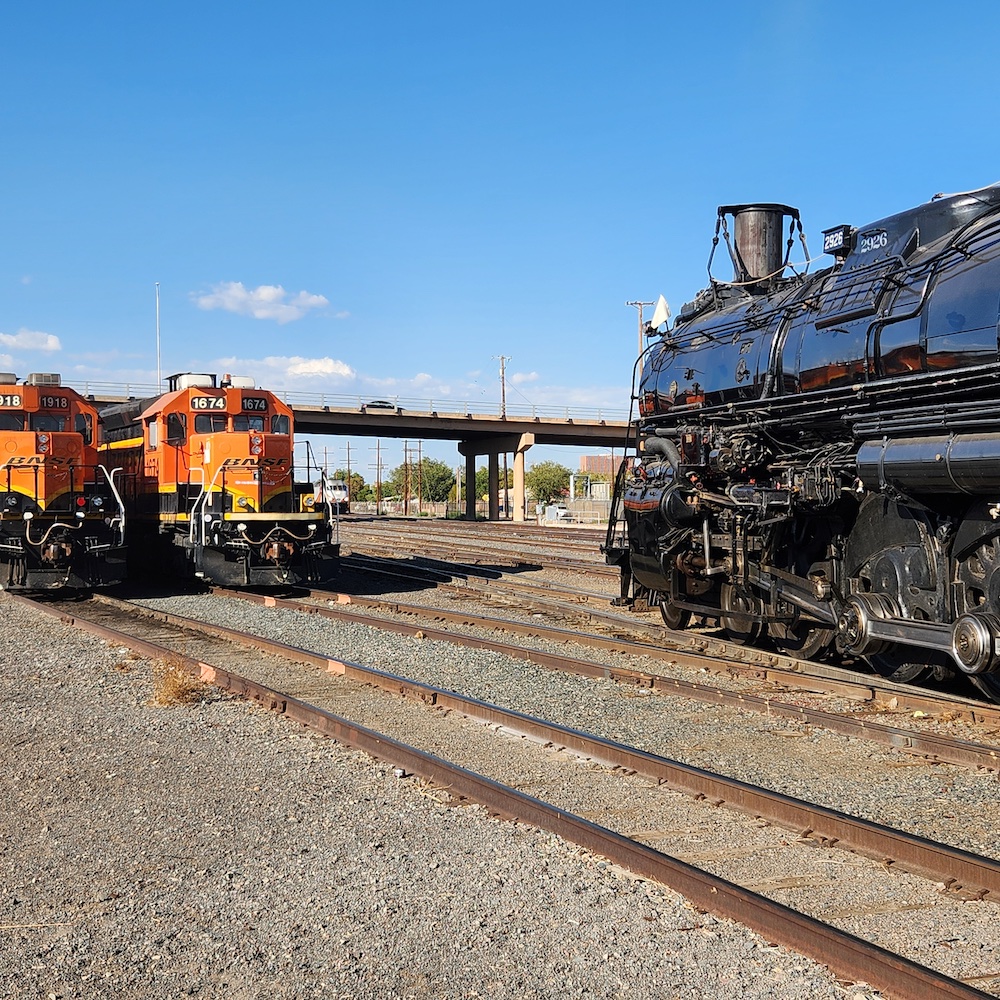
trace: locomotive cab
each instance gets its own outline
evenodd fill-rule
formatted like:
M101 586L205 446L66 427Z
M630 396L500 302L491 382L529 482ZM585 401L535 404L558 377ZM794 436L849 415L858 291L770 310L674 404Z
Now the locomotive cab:
M0 584L6 589L88 588L121 581L125 570L125 511L114 471L99 462L95 438L97 409L69 387L63 387L58 374L30 374L20 386L12 372L0 376L0 563Z
M169 377L167 394L104 411L102 418L108 448L123 451L131 473L132 499L151 546L181 573L228 585L275 585L328 579L335 570L339 551L336 520L328 503L301 510L302 486L295 481L292 410L271 392L255 388L254 379L225 375L220 382L213 374L181 373ZM307 458L306 475L311 473L312 457Z

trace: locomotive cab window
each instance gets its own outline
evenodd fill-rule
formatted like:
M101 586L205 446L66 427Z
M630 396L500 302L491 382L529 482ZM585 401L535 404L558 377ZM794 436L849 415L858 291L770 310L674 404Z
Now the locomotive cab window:
M23 431L25 428L25 415L22 413L0 411L0 431Z
M275 434L288 435L290 432L288 416L283 414L276 414L272 416L271 425L271 433Z
M49 433L62 432L66 430L66 416L42 412L37 412L30 415L30 430L38 432L45 432Z
M171 444L178 444L182 443L186 440L187 434L186 414L182 413L167 413L166 436L166 441Z
M198 434L217 433L228 431L228 416L223 414L198 413L195 417L195 421L194 432Z
M155 418L151 418L147 422L146 426L147 430L147 444L150 449L156 449L158 446L158 426Z
M264 428L264 417L260 415L239 414L234 416L233 421L233 430L236 432L263 432Z
M74 430L81 435L85 445L89 445L93 443L93 433L92 418L90 414L86 413L79 413L75 415L74 424Z

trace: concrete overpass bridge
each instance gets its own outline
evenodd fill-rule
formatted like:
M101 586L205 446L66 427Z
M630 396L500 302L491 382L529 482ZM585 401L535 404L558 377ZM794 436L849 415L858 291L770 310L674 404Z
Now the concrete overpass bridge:
M474 484L477 458L486 455L489 478L489 519L499 519L499 455L513 454L513 520L525 520L524 489L525 455L533 444L563 445L601 449L621 448L626 439L628 425L626 412L603 411L596 408L508 405L503 414L483 412L491 405L484 402L416 399L397 397L374 400L356 395L273 391L294 410L297 434L408 438L456 441L459 453L465 457L465 482ZM93 397L98 406L159 394L156 386L93 382L73 384L79 392ZM466 490L466 517L475 518L475 496Z

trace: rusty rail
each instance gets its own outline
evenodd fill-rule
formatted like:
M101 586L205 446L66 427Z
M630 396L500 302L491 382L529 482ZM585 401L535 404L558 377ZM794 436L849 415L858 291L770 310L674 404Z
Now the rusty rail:
M249 679L105 626L98 626L51 606L41 605L17 594L8 597L150 656L169 656L209 683L256 702L322 734L366 752L446 789L453 797L478 802L498 816L530 824L563 837L642 876L674 889L700 908L742 923L771 941L792 948L828 966L837 975L851 979L862 979L899 1000L985 998L991 995L893 953L617 833L530 796Z
M624 668L599 664L573 657L522 647L514 647L501 641L463 635L422 624L418 626L354 613L343 607L332 608L264 595L214 588L214 593L271 607L295 610L409 635L420 631L427 638L504 653L549 669L641 687L741 709L745 709L870 740L910 752L965 767L1000 770L1000 748L907 729L902 729L864 719L784 703L771 698L743 693ZM626 640L580 635L569 630L508 621L461 612L453 612L341 595L329 595L348 603L408 613L561 642L575 642L604 650L640 655L664 656L663 652ZM952 699L915 689L896 691L893 685L891 693L907 711L943 712L957 710ZM834 682L834 690L860 701L874 701L876 693L887 694L867 684L848 680ZM977 703L970 703L978 721L1000 713L986 706L983 713ZM702 662L702 658L687 654L692 665ZM956 704L959 711L969 709L963 700Z

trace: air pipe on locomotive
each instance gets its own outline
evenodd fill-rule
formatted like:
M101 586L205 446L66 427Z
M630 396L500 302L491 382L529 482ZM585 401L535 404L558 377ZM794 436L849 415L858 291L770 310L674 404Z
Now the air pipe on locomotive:
M693 616L717 622L732 639L810 657L841 653L897 681L965 674L989 696L1000 701L1000 185L943 197L865 226L842 225L824 231L824 248L834 263L812 275L790 263L796 234L804 241L797 211L781 204L720 206L712 252L723 238L735 266L732 282L715 279L709 258L709 282L666 332L651 331L632 397L638 405L630 456L618 472L605 550L607 561L622 568L622 603L659 607L668 626L683 629Z

